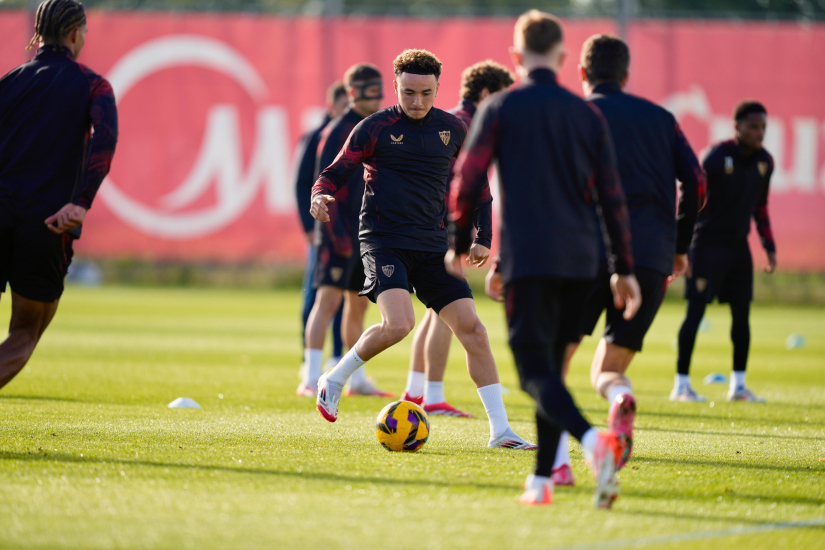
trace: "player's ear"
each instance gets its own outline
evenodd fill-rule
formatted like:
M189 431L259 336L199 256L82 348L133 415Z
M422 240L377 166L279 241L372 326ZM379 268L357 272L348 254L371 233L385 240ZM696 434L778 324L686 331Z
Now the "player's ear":
M577 65L577 66L579 74L580 80L583 84L587 82L587 77L585 68L580 64Z
M436 89L436 91L435 96L437 97L439 89L440 89L440 82L437 82Z
M620 82L621 88L625 88L629 80L629 71L628 71Z
M508 48L511 59L513 63L516 68L522 66L522 57L521 53L517 51L515 47Z
M397 80L394 79L393 82L393 86L395 95L398 95L398 84Z

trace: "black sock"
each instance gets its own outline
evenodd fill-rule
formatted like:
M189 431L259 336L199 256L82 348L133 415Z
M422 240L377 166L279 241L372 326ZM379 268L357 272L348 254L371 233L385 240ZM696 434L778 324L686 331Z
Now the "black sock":
M685 319L680 329L678 339L678 350L677 373L681 375L689 375L691 359L699 326L704 315L707 304L701 301L695 300L689 300Z
M750 339L749 312L750 302L730 303L732 317L731 334L731 338L733 345L733 371L746 371L749 352Z

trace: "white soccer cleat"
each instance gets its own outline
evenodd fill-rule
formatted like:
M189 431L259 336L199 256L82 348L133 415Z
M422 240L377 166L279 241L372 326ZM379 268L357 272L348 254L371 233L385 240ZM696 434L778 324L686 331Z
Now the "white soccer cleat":
M761 403L766 403L766 399L757 396L750 390L743 386L744 387L739 387L734 390L728 392L727 397L727 402L739 401Z
M316 408L323 418L330 422L334 422L337 420L339 403L341 395L341 390L335 391L328 382L328 373L326 373L319 378L317 389Z
M516 434L513 430L508 428L508 430L500 437L492 439L488 442L488 448L505 448L521 450L537 450L537 445L526 441Z
M553 504L553 491L554 485L552 479L548 478L538 478L534 474L530 474L527 479L524 485L524 492L519 500L520 504L531 506L546 506Z
M673 389L670 395L669 400L673 402L705 402L707 401L706 397L698 394L688 385L680 385L679 387Z
M301 382L298 387L296 393L300 397L317 397L317 386L313 384L306 384Z
M387 398L395 398L396 394L382 390L375 385L372 379L367 379L361 384L355 387L351 382L346 392L346 396L367 396Z

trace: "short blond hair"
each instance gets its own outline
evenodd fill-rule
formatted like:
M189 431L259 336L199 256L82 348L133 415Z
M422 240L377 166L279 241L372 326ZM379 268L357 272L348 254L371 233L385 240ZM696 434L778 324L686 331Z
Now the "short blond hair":
M546 54L555 46L564 40L561 23L558 18L548 13L533 9L520 16L515 25L514 36L514 45L519 49L528 51L538 55Z

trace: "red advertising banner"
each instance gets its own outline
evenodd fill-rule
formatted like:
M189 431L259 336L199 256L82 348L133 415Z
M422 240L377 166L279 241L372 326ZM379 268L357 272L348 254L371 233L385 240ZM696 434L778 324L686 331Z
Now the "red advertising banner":
M507 50L512 41L512 19L325 19L216 14L93 12L89 20L90 33L80 61L111 80L118 102L121 135L112 170L88 216L83 238L76 245L79 256L240 261L302 261L305 249L293 198L293 150L302 133L317 123L322 114L325 88L355 62L373 62L384 72L386 103L392 103L392 59L406 47L426 48L437 54L445 64L437 106L448 110L458 102L459 74L467 65L490 58L510 66ZM629 91L661 103L676 113L696 151L732 133L731 110L738 100L751 96L765 102L770 113L766 146L777 161L770 206L781 266L788 268L825 270L825 151L825 108L819 99L825 80L819 61L825 54L825 25L645 21L632 24L628 33L633 56ZM25 48L31 33L31 17L24 12L0 12L0 29L14 46L0 50L0 73L27 59ZM576 20L565 22L566 42L571 55L560 77L562 84L580 93L575 64L581 45L590 34L615 31L610 20Z

